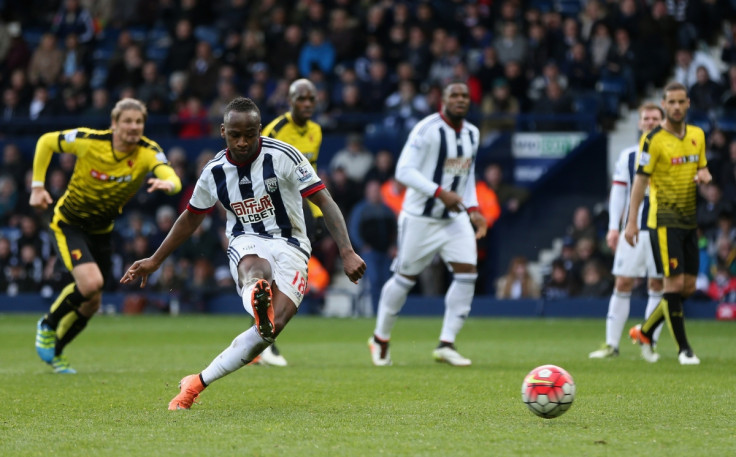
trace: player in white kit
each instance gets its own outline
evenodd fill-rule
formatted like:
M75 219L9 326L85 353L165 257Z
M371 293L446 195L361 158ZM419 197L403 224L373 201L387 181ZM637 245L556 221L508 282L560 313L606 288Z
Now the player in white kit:
M439 346L432 352L435 360L457 366L468 366L472 362L458 353L454 347L455 339L470 311L477 277L477 255L476 240L486 235L486 221L479 211L475 187L475 162L479 140L479 129L465 120L470 104L468 86L463 83L451 83L443 91L441 112L427 116L413 128L397 162L396 179L407 187L398 222L398 253L392 265L393 276L384 284L379 301L375 331L368 342L374 366L392 365L388 347L392 329L409 292L415 284L418 276L438 253L453 272L453 281L445 296L445 311Z
M633 247L626 242L621 227L625 226L629 211L630 194L634 176L639 146L636 145L621 151L615 167L609 203L609 228L606 239L608 245L615 254L612 272L616 278L614 290L610 300L606 324L606 341L604 347L589 354L589 358L605 358L614 357L619 354L619 345L623 329L629 316L631 295L635 278L648 277L648 299L645 313L646 317L654 310L662 297L663 284L662 275L657 273L651 244L646 224L649 207L649 200L647 195L638 211L638 224L641 229L638 243ZM645 103L639 109L639 120L638 127L641 132L648 132L661 123L663 119L663 111L659 105L652 103ZM661 330L661 326L655 331L654 342L658 339Z
M365 263L352 249L344 220L337 205L307 160L297 149L281 141L261 136L261 112L250 99L238 97L226 106L221 134L228 146L204 166L186 210L182 213L161 245L151 257L136 261L120 281L126 283L142 278L141 287L145 286L148 275L155 271L170 254L190 236L219 201L227 211L228 254L232 274L245 308L255 319L255 324L240 335L200 373L186 376L180 382L180 392L169 404L169 410L189 409L201 392L211 383L249 363L272 343L290 319L295 315L305 293L307 281L307 266L311 251L302 210L302 198L307 197L323 211L326 225L338 246L346 275L355 283L364 275Z

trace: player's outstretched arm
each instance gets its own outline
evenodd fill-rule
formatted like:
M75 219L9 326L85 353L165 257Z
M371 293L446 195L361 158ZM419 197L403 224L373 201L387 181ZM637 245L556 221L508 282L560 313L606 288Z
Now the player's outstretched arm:
M204 213L198 214L185 210L179 217L162 243L156 251L151 257L139 260L133 263L121 279L120 283L127 284L141 278L141 288L145 287L149 275L157 270L166 258L178 247L190 237L206 216Z
M351 244L345 222L339 208L325 188L307 197L314 203L319 206L323 213L326 225L337 245L342 259L345 273L353 283L357 283L365 272L366 265L362 258L356 254Z

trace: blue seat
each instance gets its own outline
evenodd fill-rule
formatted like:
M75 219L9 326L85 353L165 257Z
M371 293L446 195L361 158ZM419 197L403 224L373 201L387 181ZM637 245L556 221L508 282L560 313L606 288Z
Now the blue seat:
M602 109L603 101L600 95L594 92L586 93L576 96L573 105L575 113L590 115L595 116L599 115Z
M559 12L563 16L570 16L575 17L579 14L582 9L581 0L556 0L555 10Z
M688 114L687 123L700 127L706 135L709 135L713 128L713 123L707 113L700 112L695 110L690 110Z
M725 116L717 119L715 123L716 127L724 132L731 133L736 133L736 117L730 116Z
M606 76L599 79L599 80L596 84L596 91L603 94L609 93L618 95L620 97L624 96L627 92L627 84L625 79L621 77L613 76Z
M214 50L219 44L220 39L219 36L219 32L216 27L204 26L198 26L194 29L193 33L195 37L199 41L205 41L209 43Z

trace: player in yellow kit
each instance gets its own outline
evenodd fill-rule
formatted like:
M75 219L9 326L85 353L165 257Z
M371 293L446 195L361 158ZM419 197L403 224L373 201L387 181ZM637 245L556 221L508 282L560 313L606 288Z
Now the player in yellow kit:
M112 251L111 235L115 218L121 213L124 205L138 190L150 171L156 176L148 179L148 192L160 190L172 195L180 191L181 183L160 146L143 135L147 112L145 105L138 100L127 98L118 101L111 113L111 127L108 131L82 128L45 133L37 142L33 165L33 179L30 205L39 209L45 209L54 202L44 185L46 175L53 153L68 153L76 155L76 164L67 189L55 206L50 226L57 253L75 280L65 287L52 305L49 312L38 321L35 345L40 358L52 366L56 373L75 373L63 353L64 348L84 329L90 319L99 308L104 284L109 277Z
M709 183L712 179L707 167L704 131L697 126L686 124L685 120L690 103L686 87L679 83L670 83L664 89L662 104L665 113L665 120L661 125L643 136L640 143L640 153L630 201L629 216L625 231L626 241L632 245L637 242L638 228L636 221L636 211L643 199L646 188L649 184L651 206L647 222L657 270L664 275L664 294L659 304L645 322L630 329L630 337L641 345L642 355L648 362L656 362L660 356L652 348L652 336L654 330L665 318L678 346L678 359L681 365L695 365L701 363L689 344L684 327L683 301L695 291L699 260L696 213L696 185Z
M283 141L291 145L304 154L317 173L317 161L322 140L322 131L320 125L311 120L316 102L317 92L316 88L312 82L306 79L298 79L291 84L289 90L290 111L279 116L267 125L262 131L262 135ZM310 201L306 199L311 215L312 223L307 223L307 228L313 243L325 232L324 220L321 209ZM255 363L278 366L287 366L287 361L279 352L278 348L273 344L263 351Z

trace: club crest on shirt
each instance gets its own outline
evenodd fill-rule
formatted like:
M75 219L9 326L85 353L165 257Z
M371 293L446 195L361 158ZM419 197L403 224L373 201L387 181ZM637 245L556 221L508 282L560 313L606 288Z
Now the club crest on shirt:
M278 180L276 177L275 177L264 179L264 183L268 192L271 193L275 192L278 188Z
M311 166L301 165L299 165L296 170L296 175L297 173L299 182L305 182L311 179L312 177L312 170L313 170ZM272 179L276 179L274 178L269 178Z

